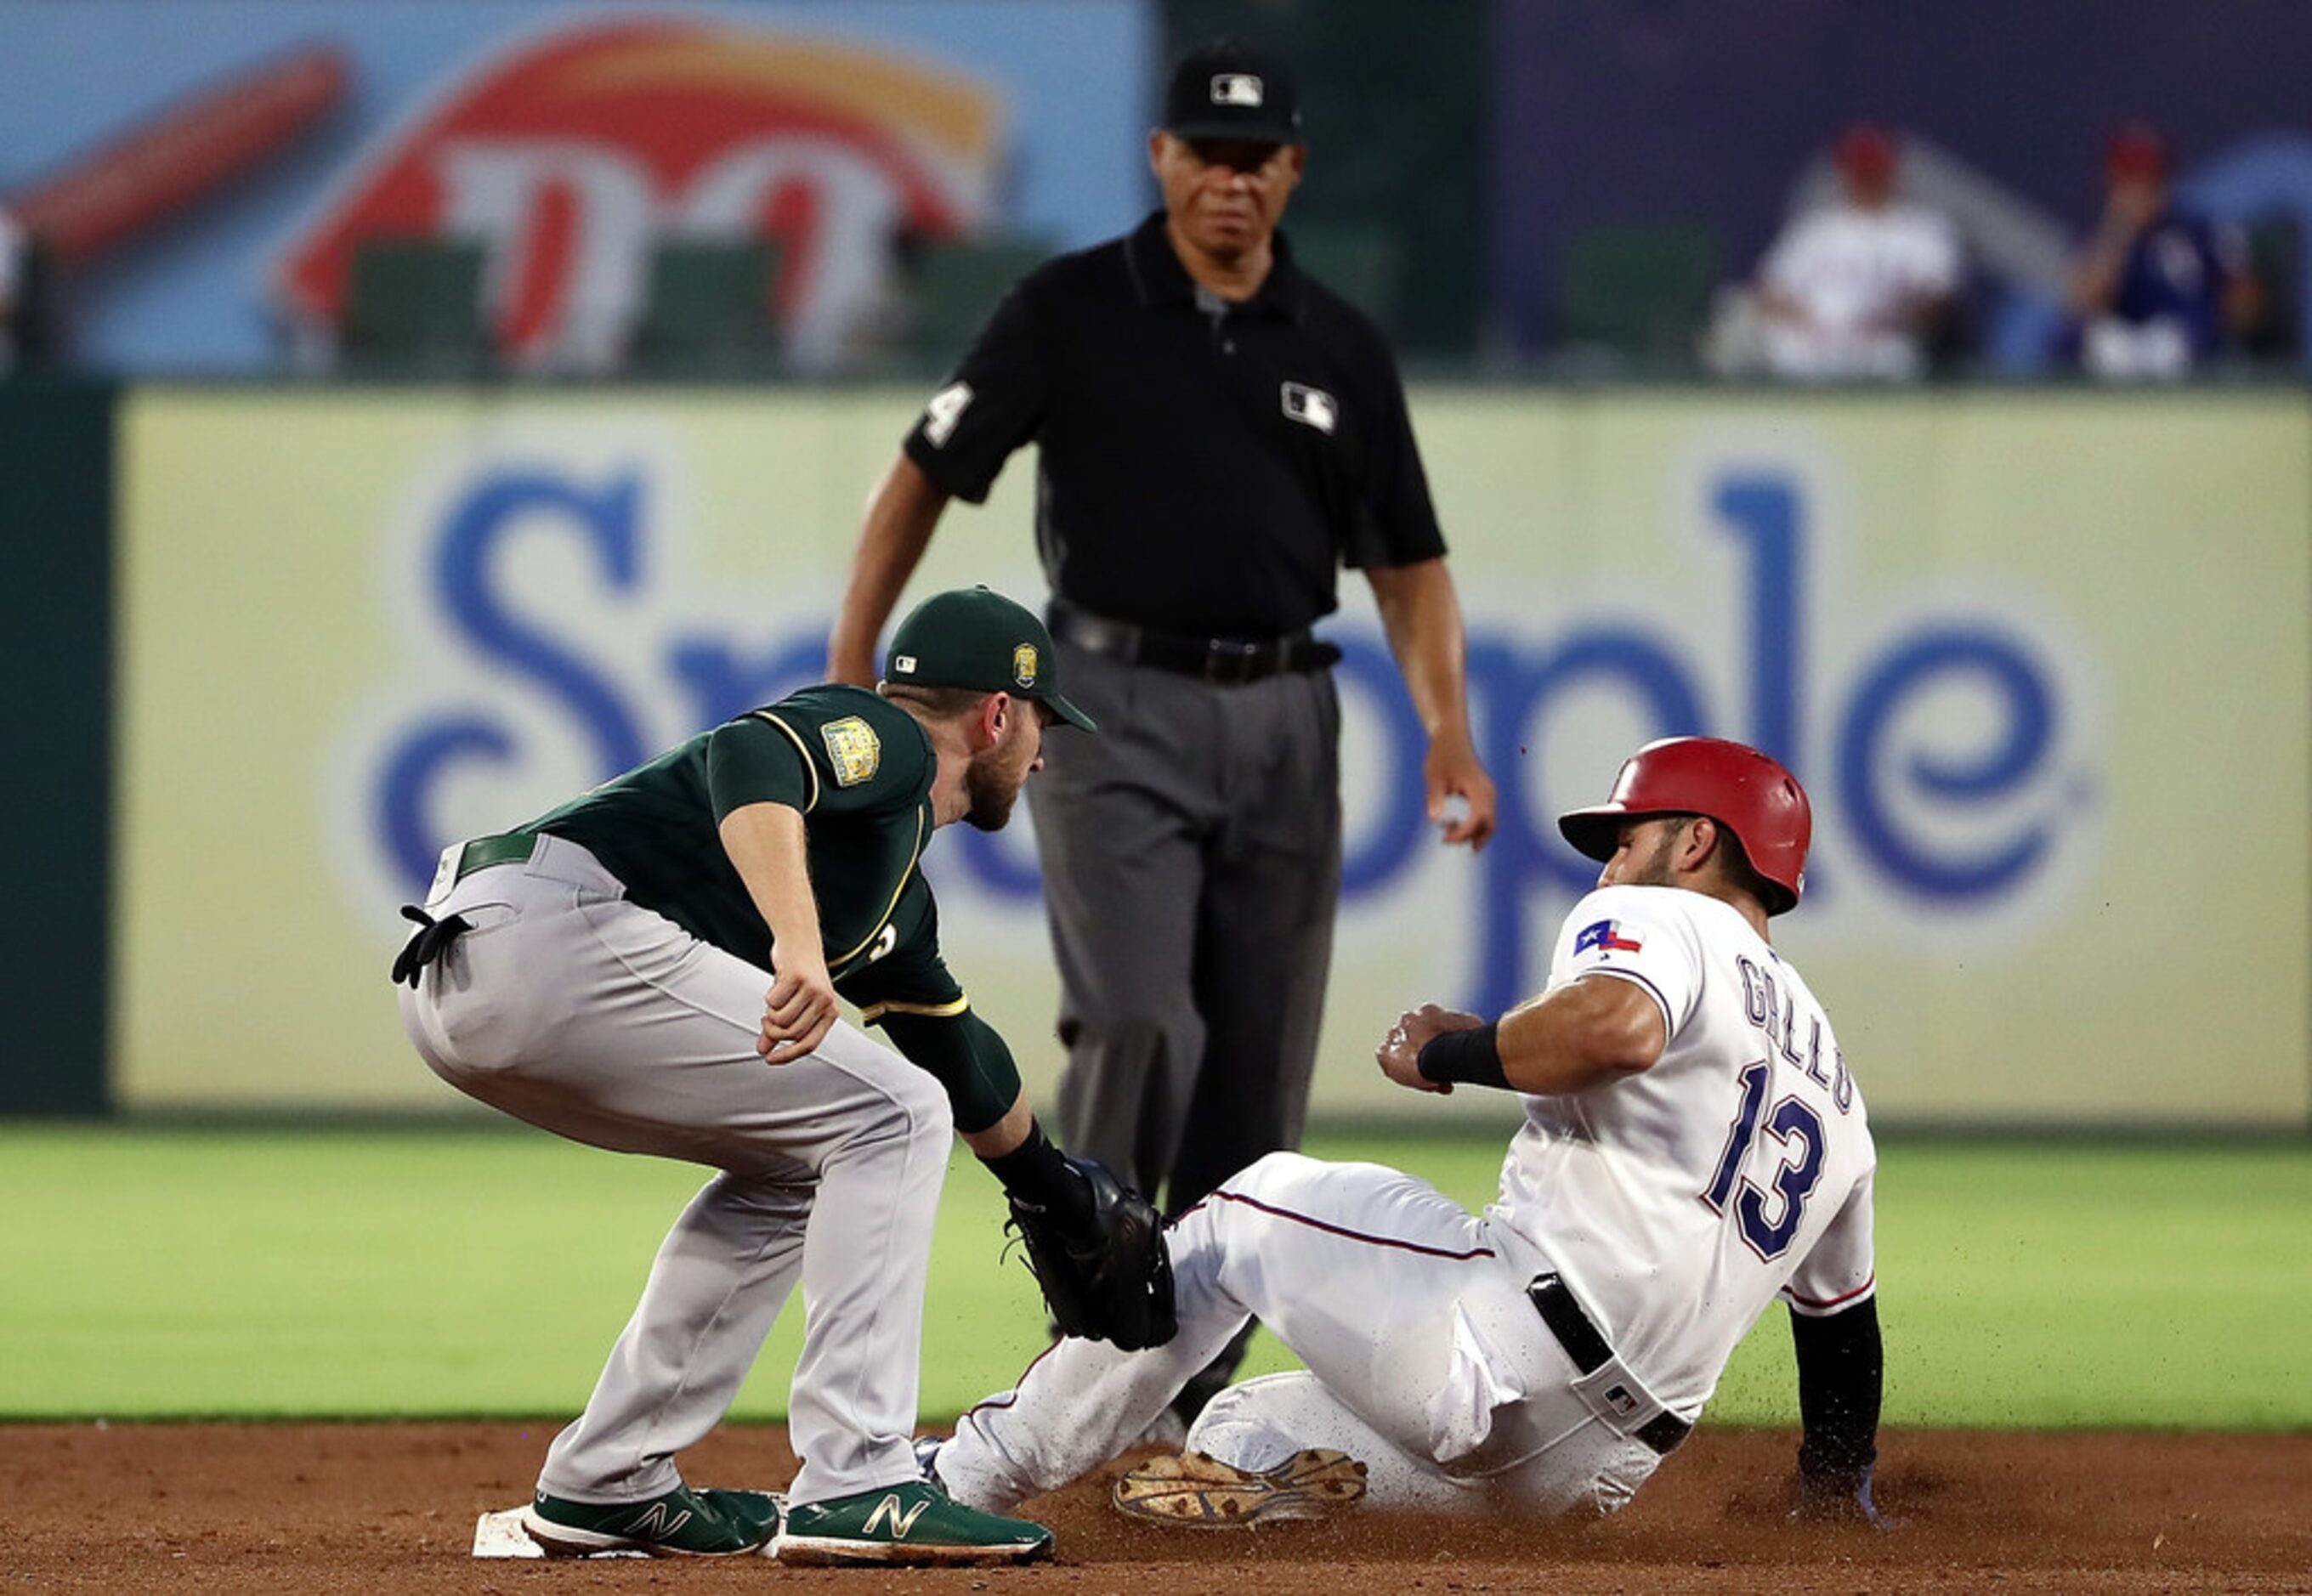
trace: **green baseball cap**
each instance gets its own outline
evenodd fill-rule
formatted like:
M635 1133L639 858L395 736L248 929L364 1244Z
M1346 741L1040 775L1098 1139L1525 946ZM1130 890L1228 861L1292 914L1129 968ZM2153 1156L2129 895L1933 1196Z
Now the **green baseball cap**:
M1007 693L1040 701L1063 720L1089 732L1098 729L1094 721L1059 693L1055 651L1047 628L1031 611L983 585L941 592L921 602L901 623L892 639L883 676L893 683Z

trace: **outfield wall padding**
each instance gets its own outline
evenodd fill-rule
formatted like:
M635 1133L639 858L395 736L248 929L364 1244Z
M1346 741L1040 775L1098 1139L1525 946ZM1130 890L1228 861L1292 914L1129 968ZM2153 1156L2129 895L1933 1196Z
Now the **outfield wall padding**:
M9 1018L0 1032L0 1114L101 1114L109 1104L105 1068L110 870L109 738L110 717L113 389L99 381L29 374L0 379L0 719L11 763L0 793L0 1005Z

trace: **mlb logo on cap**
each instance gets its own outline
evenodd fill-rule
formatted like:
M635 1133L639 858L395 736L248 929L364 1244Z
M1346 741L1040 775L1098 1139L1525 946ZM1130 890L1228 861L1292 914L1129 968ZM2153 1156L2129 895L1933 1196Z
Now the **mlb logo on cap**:
M1211 82L1211 100L1216 105L1257 108L1264 103L1262 79L1249 74L1222 74L1214 75Z
M1222 39L1204 44L1187 52L1174 66L1165 92L1162 129L1183 140L1227 139L1274 144L1298 144L1302 139L1294 80L1288 65L1269 52L1239 41Z

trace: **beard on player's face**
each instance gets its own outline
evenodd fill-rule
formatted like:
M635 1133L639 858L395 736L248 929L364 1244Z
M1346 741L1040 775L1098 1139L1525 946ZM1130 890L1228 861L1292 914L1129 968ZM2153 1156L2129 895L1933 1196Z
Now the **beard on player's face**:
M1678 885L1673 856L1693 819L1686 816L1654 816L1627 824L1622 834L1616 859L1608 865L1611 885L1664 886Z
M1040 765L1044 717L1041 706L1022 701L1021 711L998 742L974 756L965 771L965 787L968 806L964 819L978 830L993 832L1004 828L1029 774Z
M999 749L991 749L972 761L966 772L966 791L968 801L965 820L977 829L987 832L1002 830L1007 824L1024 782L1026 772L1011 772L994 760Z

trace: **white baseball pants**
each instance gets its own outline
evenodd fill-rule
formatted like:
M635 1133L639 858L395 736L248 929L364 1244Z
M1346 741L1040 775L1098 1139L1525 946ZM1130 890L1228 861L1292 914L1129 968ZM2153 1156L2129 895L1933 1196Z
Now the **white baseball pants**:
M1336 1448L1368 1464L1368 1499L1374 1506L1473 1512L1610 1513L1625 1504L1660 1461L1597 1395L1605 1374L1630 1384L1617 1360L1584 1379L1525 1294L1528 1274L1506 1261L1484 1223L1420 1180L1379 1165L1327 1164L1292 1154L1272 1154L1233 1178L1170 1229L1181 1330L1167 1347L1135 1354L1071 1338L1033 1363L1014 1390L985 1400L966 1415L939 1455L939 1473L958 1501L996 1512L1065 1484L1124 1450L1250 1314L1300 1356L1308 1370L1248 1381L1217 1395L1189 1434L1188 1445L1244 1470L1264 1470L1304 1447Z
M457 912L474 925L401 998L406 1029L435 1073L465 1094L541 1128L596 1147L692 1161L719 1169L674 1225L582 1415L552 1443L539 1487L557 1496L594 1504L648 1499L679 1483L672 1456L703 1438L726 1413L782 1306L800 1278L810 1314L793 1384L790 1430L802 1464L789 1495L803 1504L911 1480L925 1278L934 1217L952 1138L949 1100L935 1079L843 1023L811 1056L773 1068L754 1051L769 976L625 900L622 887L583 847L543 836L529 861L486 868L452 884L447 862L426 906L436 917ZM531 1253L584 1259L582 1237L537 1237Z

